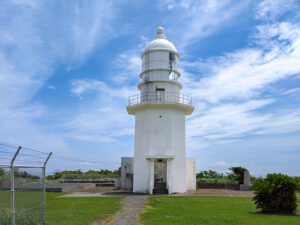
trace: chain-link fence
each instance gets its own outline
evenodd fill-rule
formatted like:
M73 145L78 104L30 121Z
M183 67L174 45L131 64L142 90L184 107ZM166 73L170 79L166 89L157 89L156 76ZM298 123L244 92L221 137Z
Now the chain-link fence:
M46 187L45 184L45 171L47 162L51 156L52 153L46 153L36 150L8 145L6 144L0 143L0 224L3 225L32 225L43 224L45 221L45 205L46 201L45 196Z

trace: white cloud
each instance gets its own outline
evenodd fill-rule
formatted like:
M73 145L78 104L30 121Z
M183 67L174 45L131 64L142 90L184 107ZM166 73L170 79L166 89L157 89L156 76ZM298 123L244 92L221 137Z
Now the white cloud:
M149 41L150 40L142 36L139 44L136 45L134 49L130 49L126 51L121 53L117 56L116 60L113 64L116 69L116 73L112 78L112 80L115 84L120 85L124 84L126 82L132 82L137 83L139 78L139 75L141 71L141 66L142 62L141 57L140 57L143 52L145 47Z
M56 87L52 85L48 85L47 87L52 90L55 90L56 88Z
M72 93L79 97L83 97L84 94L90 91L94 91L97 93L101 93L106 96L109 97L119 98L124 100L125 99L134 94L135 94L134 87L127 86L123 86L120 88L113 88L109 86L103 82L98 80L89 79L85 79L83 80L73 80L72 82L72 86L71 93Z
M0 6L0 101L0 121L1 125L0 134L2 140L15 144L22 144L38 148L42 150L54 150L67 151L68 147L64 140L57 132L53 132L38 125L34 122L49 113L43 105L34 104L31 100L53 74L57 66L65 64L70 68L80 65L91 52L96 48L102 47L106 42L115 37L112 24L118 18L117 9L111 2L100 2L96 1L82 2L77 1L67 2L60 1L56 2L29 1L1 1ZM50 84L47 88L54 89Z
M169 1L159 1L156 7L160 10L168 9L170 12L165 19L163 17L163 22L167 24L167 28L171 30L170 33L175 34L181 34L168 38L177 42L176 46L180 51L182 55L185 51L185 48L193 43L218 31L228 24L239 15L247 10L247 6L249 7L251 1L246 0L244 1L235 1L213 0L203 0L199 1L179 0L180 1L171 0Z
M83 100L85 94L92 91L94 98L90 101L86 99L88 106L83 106L74 114L66 119L66 122L61 125L69 131L64 135L67 137L89 142L113 142L117 141L117 137L119 137L133 134L133 117L128 116L126 110L127 101L128 97L136 93L136 87L127 86L117 87L112 87L99 80L86 79L82 80L73 80L71 92Z
M58 10L52 10L52 6L38 1L17 1L13 3L7 2L2 4L1 14L2 22L0 44L2 49L0 53L1 62L0 71L0 82L1 108L15 106L23 103L27 101L41 88L45 81L51 76L56 63L69 62L67 63L82 62L87 55L94 49L95 45L100 46L104 44L108 39L112 37L112 28L108 25L116 18L115 10L110 3L106 3L98 4L97 0L96 2L83 3L73 2L73 4L62 2L55 6ZM25 2L28 6L24 6Z
M297 76L300 72L300 66L299 62L300 56L300 27L287 23L275 24L277 25L258 27L259 31L257 35L262 40L264 36L264 41L272 40L272 43L264 50L265 46L258 46L258 47L242 49L232 53L229 53L222 57L208 60L208 63L211 67L209 72L210 76L205 77L197 81L197 76L192 77L194 80L184 80L185 87L189 89L189 92L194 98L214 103L227 99L247 99L251 97L257 96L263 92L267 86L282 79L286 79L292 76ZM204 63L200 61L200 66Z
M213 58L207 60L205 71L206 76L199 79L199 75L185 71L189 67L193 67L203 73L200 68L206 62L187 62L183 63L183 77L184 91L191 95L196 108L194 115L188 119L187 131L189 142L189 148L194 149L205 148L212 143L223 141L227 139L231 140L250 135L284 133L296 131L300 129L300 111L293 108L281 108L275 111L264 110L270 105L276 105L278 91L274 90L272 85L283 80L286 80L292 77L298 81L300 72L300 25L283 22L278 24L259 26L258 31L253 37L252 41L258 44L256 47L241 49L235 52L228 53L221 57ZM284 93L288 94L297 91L297 87L294 91L288 88L282 89L279 98ZM269 95L263 95L267 91Z
M127 81L131 81L133 80L137 81L139 78L139 74L141 71L141 64L142 62L140 56L142 54L138 54L142 51L137 51L129 50L119 55L116 62L116 67L119 67L118 73L112 79L115 83L119 85Z
M274 19L279 16L289 11L290 12L297 12L297 10L299 10L300 5L298 1L296 0L262 0L264 1L260 1L260 2L257 6L256 14L256 18L263 19Z

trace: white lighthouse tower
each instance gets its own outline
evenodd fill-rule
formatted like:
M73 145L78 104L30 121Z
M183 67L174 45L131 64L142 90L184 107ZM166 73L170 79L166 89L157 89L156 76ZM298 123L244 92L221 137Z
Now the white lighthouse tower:
M182 84L178 81L181 75L178 71L178 65L179 55L174 45L167 40L162 27L158 27L155 39L147 45L144 52L141 56L142 60L142 71L140 74L141 82L137 85L141 93L134 96L129 97L127 109L129 115L135 115L135 142L134 157L132 161L130 158L122 158L122 176L121 185L127 182L130 173L133 174L132 186L133 192L144 193L182 193L195 188L196 183L195 170L195 158L186 158L185 137L185 115L191 115L194 109L192 102L192 98L181 94ZM127 173L130 166L132 171Z

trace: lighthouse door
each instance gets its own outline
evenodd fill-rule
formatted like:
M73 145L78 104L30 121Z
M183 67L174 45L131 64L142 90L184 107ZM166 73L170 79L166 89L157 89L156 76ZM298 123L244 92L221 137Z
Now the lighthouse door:
M153 192L156 193L166 193L168 192L166 187L166 183L167 177L166 178L167 165L166 161L161 159L159 159L154 162L154 188Z
M165 100L165 89L161 88L157 88L156 91L156 101L159 102L164 102Z

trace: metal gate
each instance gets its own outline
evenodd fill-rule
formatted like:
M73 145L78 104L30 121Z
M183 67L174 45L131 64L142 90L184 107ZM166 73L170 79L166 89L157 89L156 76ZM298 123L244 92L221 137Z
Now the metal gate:
M166 187L166 183L167 177L166 178L167 172L167 162L164 160L159 159L154 162L154 188L153 192L156 193L166 193L168 192Z

